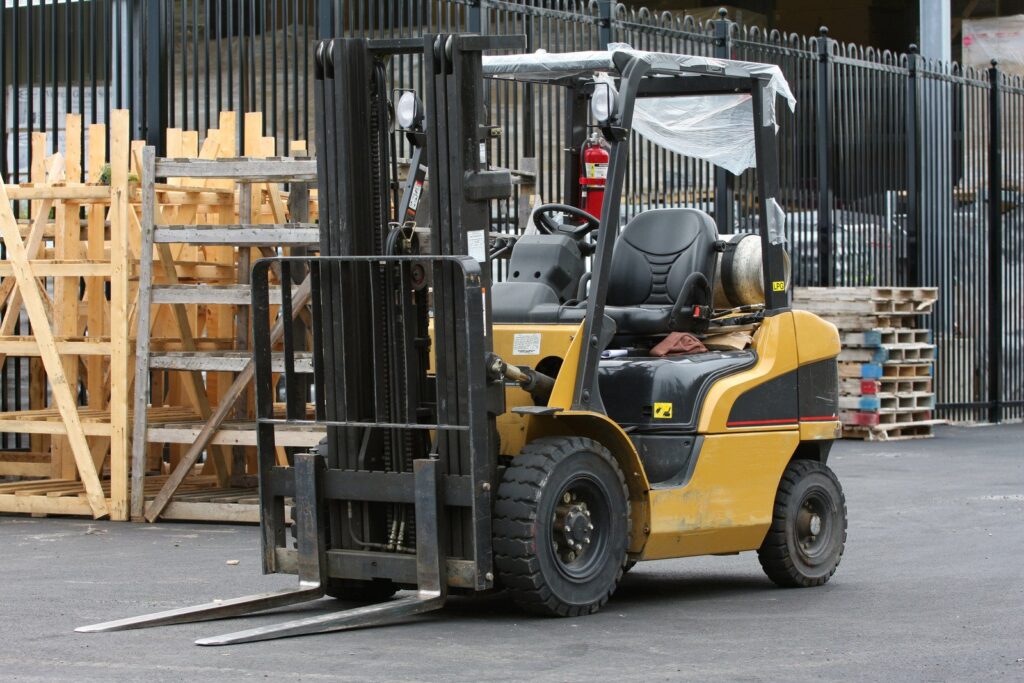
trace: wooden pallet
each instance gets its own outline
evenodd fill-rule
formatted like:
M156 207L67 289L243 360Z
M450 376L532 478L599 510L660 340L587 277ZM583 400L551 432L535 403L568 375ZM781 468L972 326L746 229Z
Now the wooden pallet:
M859 378L841 378L840 383L840 395L861 395L885 393L892 394L900 394L921 392L926 393L933 393L933 378L929 376L919 376L915 377L865 379Z
M871 441L888 441L929 438L933 436L933 427L942 424L946 424L946 420L927 420L917 422L867 427L843 425L843 438L859 439Z
M839 361L839 375L841 379L848 378L877 380L886 379L931 378L933 374L933 367L931 363L864 363Z
M931 363L935 361L935 346L931 344L917 343L906 343L902 344L887 344L874 347L844 347L838 357L840 361L873 363L877 364L886 363Z
M841 395L839 399L839 409L863 411L896 410L932 410L935 406L935 394L928 392L909 392L899 394L879 393L856 395Z
M929 409L911 409L907 410L901 409L879 409L873 411L845 410L840 411L840 420L844 426L878 427L931 421L933 412Z
M841 337L842 347L859 347L876 348L884 345L907 344L932 344L932 332L928 329L906 328L879 328L855 332L845 332Z

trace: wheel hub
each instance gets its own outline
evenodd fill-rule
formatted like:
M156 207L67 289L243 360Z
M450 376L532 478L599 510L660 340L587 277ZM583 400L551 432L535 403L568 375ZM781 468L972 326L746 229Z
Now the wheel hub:
M553 537L554 549L563 562L569 563L574 562L585 555L592 541L594 526L591 520L591 512L588 508L586 501L581 500L573 491L566 491L554 513L554 532Z

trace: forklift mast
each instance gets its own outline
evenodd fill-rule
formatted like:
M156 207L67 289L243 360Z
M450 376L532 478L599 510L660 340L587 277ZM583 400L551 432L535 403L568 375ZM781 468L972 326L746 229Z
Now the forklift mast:
M503 382L489 378L485 364L492 345L488 321L491 274L486 250L492 200L512 194L511 173L488 168L486 152L489 129L485 123L480 53L484 50L521 47L522 38L431 35L422 39L380 41L344 38L321 42L316 51L316 116L322 257L315 259L272 259L259 263L254 272L255 314L257 409L265 572L292 571L322 554L327 581L389 581L400 587L422 586L430 571L424 558L436 558L433 584L481 591L493 585L490 517L491 493L496 484L495 416L504 410ZM388 58L398 53L420 55L424 72L427 165L431 172L429 254L417 247L417 233L406 224L409 189L399 192L386 67ZM269 339L269 275L274 268L309 269L313 289L314 378L311 396L304 395L287 370L291 331L285 331L285 418L276 415L269 346L258 344ZM284 500L298 489L296 468L277 462L275 432L315 424L327 425L327 437L316 450L324 465L320 480L311 484L326 504L321 523L325 546L322 553L289 548ZM420 471L434 468L440 498L432 506L423 494ZM436 538L422 536L425 514L435 515ZM314 421L301 414L311 397L315 407ZM282 288L282 303L291 296Z

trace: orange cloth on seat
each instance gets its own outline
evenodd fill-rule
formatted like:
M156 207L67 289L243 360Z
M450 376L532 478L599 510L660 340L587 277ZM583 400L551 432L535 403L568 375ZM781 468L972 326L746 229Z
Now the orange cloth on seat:
M660 342L650 350L650 356L663 357L669 355L700 353L706 352L708 350L700 340L693 334L686 332L671 332Z

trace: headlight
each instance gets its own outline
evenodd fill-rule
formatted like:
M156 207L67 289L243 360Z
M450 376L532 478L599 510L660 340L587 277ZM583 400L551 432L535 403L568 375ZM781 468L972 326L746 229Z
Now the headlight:
M421 101L413 91L405 91L400 98L396 110L396 118L400 128L405 130L412 129L423 120L423 107Z
M609 121L615 109L617 100L617 92L613 85L609 83L597 83L591 99L591 112L594 118L599 124L603 124Z

